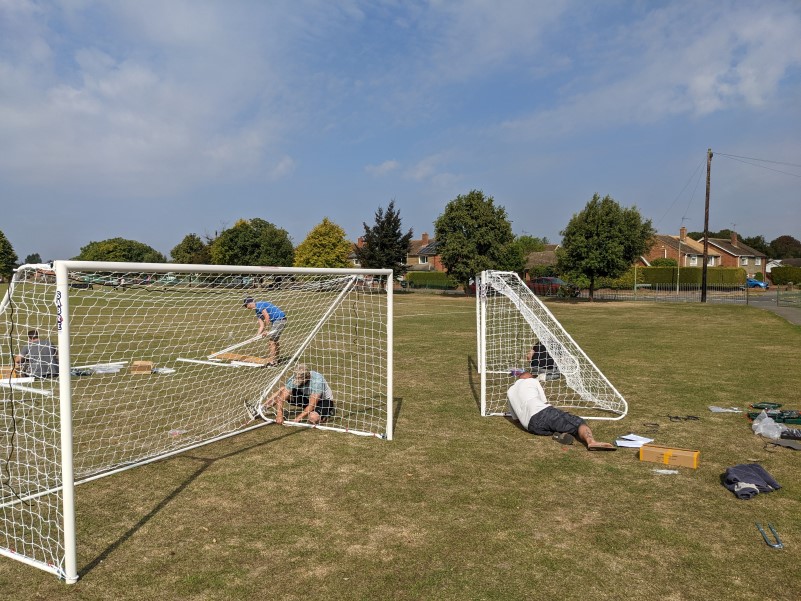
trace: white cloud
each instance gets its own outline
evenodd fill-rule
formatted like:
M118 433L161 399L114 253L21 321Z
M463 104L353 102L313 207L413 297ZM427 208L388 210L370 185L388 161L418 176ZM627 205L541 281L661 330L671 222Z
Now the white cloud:
M386 175L400 167L400 163L395 160L387 160L378 165L369 165L365 166L365 171L371 175L380 176Z

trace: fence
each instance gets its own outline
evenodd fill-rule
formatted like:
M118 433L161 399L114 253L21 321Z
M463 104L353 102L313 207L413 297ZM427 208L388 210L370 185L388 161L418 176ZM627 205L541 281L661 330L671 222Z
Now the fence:
M702 287L697 284L640 284L635 288L619 289L603 288L594 290L594 300L601 300L670 302L701 302L702 294ZM714 284L716 285L707 285L707 302L724 303L747 303L756 298L763 298L770 291L755 290L737 286ZM589 294L587 289L582 289L580 298L588 298Z

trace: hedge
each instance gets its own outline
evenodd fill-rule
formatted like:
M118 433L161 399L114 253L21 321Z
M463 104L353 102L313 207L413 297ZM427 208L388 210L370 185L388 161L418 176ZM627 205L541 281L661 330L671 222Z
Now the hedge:
M770 273L770 277L774 285L784 285L792 282L795 284L801 283L801 267L788 266L773 267Z
M701 284L703 276L703 267L689 267L678 269L674 267L644 267L638 269L638 279L647 284L675 284L678 276L679 284ZM741 285L745 283L746 271L740 267L709 267L707 271L707 285ZM640 278L640 271L643 276Z
M454 279L443 272L415 272L407 273L405 277L409 287L414 288L445 289L457 289L458 283Z

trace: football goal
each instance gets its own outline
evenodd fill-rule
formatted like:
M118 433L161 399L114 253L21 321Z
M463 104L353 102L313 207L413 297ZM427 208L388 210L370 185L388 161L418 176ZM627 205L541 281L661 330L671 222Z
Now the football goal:
M0 553L53 573L70 583L77 580L74 486L269 424L276 416L266 402L285 383L299 363L323 375L333 396L333 410L320 425L291 419L304 408L286 404L286 425L392 439L392 270L249 267L56 261L53 265L24 265L17 270L1 303L0 408ZM257 314L267 301L285 312L285 323L277 317L259 336ZM263 405L260 418L252 419L245 406Z
M556 407L569 409L587 419L619 420L627 414L627 402L589 358L547 308L514 272L485 271L480 274L476 293L478 365L480 376L480 401L481 415L507 415L507 390L514 381L510 373L513 369L526 370L539 376L549 402Z

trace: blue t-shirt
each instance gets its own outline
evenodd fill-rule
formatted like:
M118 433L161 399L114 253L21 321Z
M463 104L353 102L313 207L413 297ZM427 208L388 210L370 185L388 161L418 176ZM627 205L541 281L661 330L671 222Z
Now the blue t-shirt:
M255 312L257 317L261 319L263 310L266 310L270 320L272 322L286 318L286 314L278 307L270 302L262 301L255 303Z

